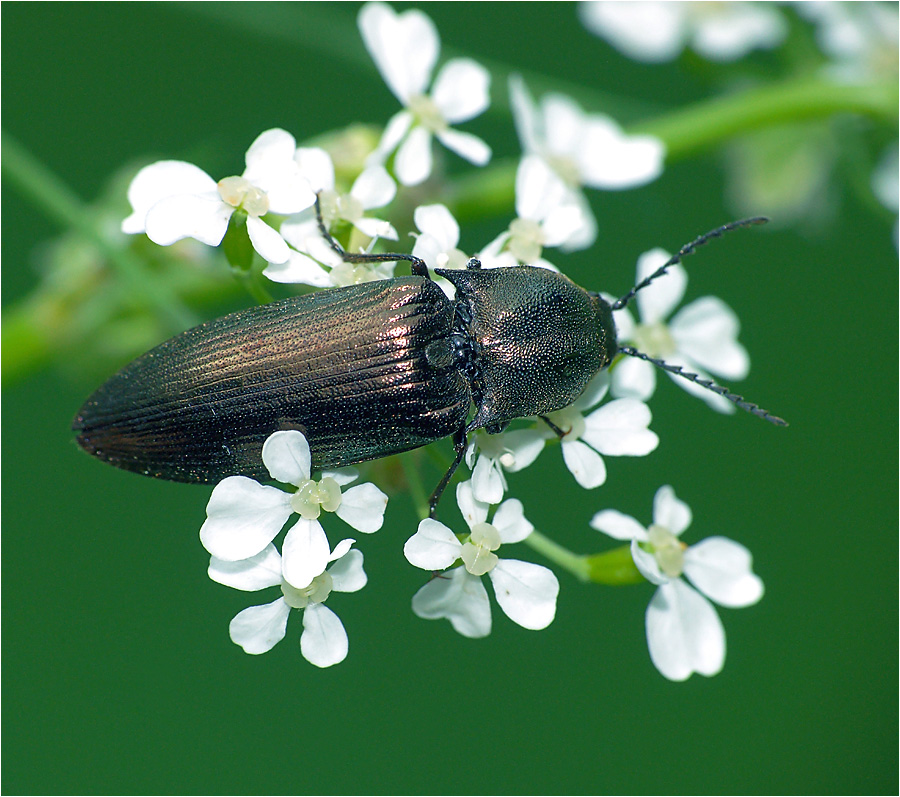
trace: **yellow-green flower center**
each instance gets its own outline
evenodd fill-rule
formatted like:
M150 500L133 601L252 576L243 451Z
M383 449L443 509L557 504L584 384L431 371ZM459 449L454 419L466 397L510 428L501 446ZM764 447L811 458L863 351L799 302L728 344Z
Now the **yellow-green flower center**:
M656 559L661 571L670 578L676 578L682 575L684 564L684 552L687 546L683 543L667 528L652 524L648 530L648 539L650 550Z
M442 114L431 98L425 95L413 95L408 102L408 107L420 125L431 131L436 133L447 129L448 125Z
M509 225L510 237L508 247L510 252L522 263L533 264L541 257L544 239L540 223L529 219L517 218Z
M266 214L269 210L269 201L266 193L252 184L244 177L232 176L221 179L217 185L219 194L223 201L230 206L244 210L249 216L258 217Z
M485 522L475 523L471 529L469 539L463 544L460 556L468 572L476 576L481 576L490 572L500 559L493 552L501 546L501 540L498 530L492 525Z
M290 502L292 509L304 519L313 520L318 518L322 510L333 512L340 506L342 498L340 487L332 477L326 477L317 482L311 479L305 480L298 486L298 490L292 497Z
M639 350L652 357L665 359L677 350L677 345L667 325L661 322L651 324L638 324L632 337Z
M281 587L284 598L290 607L300 609L305 608L310 603L323 603L333 589L333 579L327 571L315 577L307 587L298 589L283 581Z

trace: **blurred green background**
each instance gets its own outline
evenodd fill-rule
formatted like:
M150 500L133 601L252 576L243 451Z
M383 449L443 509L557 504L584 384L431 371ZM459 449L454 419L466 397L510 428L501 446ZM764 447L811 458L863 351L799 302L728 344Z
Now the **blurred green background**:
M256 598L210 583L198 536L209 489L154 481L103 466L77 450L68 427L82 400L115 366L91 356L47 363L5 383L3 395L3 792L346 793L884 793L897 787L897 327L897 253L891 239L892 218L852 185L842 150L881 136L872 122L850 117L828 121L808 133L828 136L833 173L817 214L731 235L689 260L689 299L713 293L737 310L754 368L737 390L792 422L784 431L744 415L720 416L664 379L651 403L661 446L650 458L610 461L606 486L581 492L550 451L541 466L510 479L535 526L583 553L607 546L586 523L601 508L615 507L648 523L654 490L669 482L695 512L687 542L722 533L749 546L768 592L759 606L722 612L730 651L720 675L670 684L655 671L647 653L642 619L652 586L616 589L580 584L562 572L557 619L544 633L526 632L494 611L494 632L487 640L465 640L444 623L415 619L408 601L423 579L400 552L416 521L410 502L396 495L381 533L361 541L370 580L363 593L328 600L349 631L350 655L343 664L320 672L298 654L299 616L292 617L286 640L265 656L249 657L227 639L229 618ZM86 201L94 201L121 166L160 157L193 159L215 176L241 172L243 152L261 130L282 125L301 140L358 121L382 125L397 107L358 39L355 4L5 4L2 9L3 126ZM534 91L577 84L611 99L606 111L629 123L716 96L718 67L688 54L671 65L633 63L581 28L569 4L428 4L447 56L466 53L494 67L524 70ZM641 190L591 194L601 235L590 251L550 257L578 283L619 295L632 285L636 256L657 244L671 250L746 209L725 202L730 189L726 151L715 147L671 163L659 180ZM2 297L6 315L39 283L58 226L4 179ZM518 145L508 112L501 106L465 127L489 140L498 159L516 157ZM747 79L771 79L785 65L776 52L746 58ZM462 249L476 250L508 222L508 217L463 231ZM223 308L248 305L247 296L224 293Z

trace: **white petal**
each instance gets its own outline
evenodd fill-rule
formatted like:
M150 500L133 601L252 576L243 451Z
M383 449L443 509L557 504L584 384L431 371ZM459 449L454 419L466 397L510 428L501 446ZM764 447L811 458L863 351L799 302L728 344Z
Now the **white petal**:
M351 488L342 494L341 503L336 512L337 516L353 528L364 533L374 533L383 526L384 514L388 501L388 497L372 483L365 483Z
M650 582L657 585L668 583L671 579L662 573L659 563L654 554L644 550L638 543L638 539L633 539L631 545L631 552L634 563L641 575Z
M303 613L303 630L300 641L302 655L311 663L322 668L331 666L344 660L348 652L348 638L342 623L335 613L322 604L310 603Z
M313 191L318 192L324 190L333 190L335 185L334 168L330 155L323 149L316 147L298 147L294 154L294 160L299 166L301 175L305 177Z
M592 489L603 484L606 479L606 468L601 456L595 451L580 441L576 440L565 440L561 445L564 461L568 469L575 478L579 485L587 489Z
M724 414L733 414L737 409L732 402L694 382L667 371L667 376L681 389L702 400L713 409ZM667 356L667 362L671 365L680 366L684 372L691 373L703 379L715 382L711 375L687 358L676 354Z
M274 282L283 283L300 283L322 288L331 287L332 283L328 272L314 260L302 253L291 250L287 261L278 265L271 263L262 271L263 275Z
M403 104L412 95L424 93L439 52L439 36L433 23L423 12L413 9L397 14L385 3L370 2L363 5L358 17L358 25L366 47L391 91Z
M614 2L607 0L578 3L579 16L587 29L604 38L627 56L636 60L651 62L663 62L675 58L683 49L686 32L685 20L686 8L680 4L669 2Z
M501 502L507 486L503 474L503 470L496 460L482 454L478 458L472 471L471 480L473 495L478 500L488 504L497 504Z
M546 163L541 157L529 153L520 161L516 175L516 213L520 218L541 221L556 207L560 205L566 195L566 187L562 180Z
M609 388L610 382L610 377L607 371L599 371L592 379L572 406L579 410L585 410L592 407L600 402L606 394Z
M658 489L654 497L653 510L653 520L654 524L664 527L677 536L687 529L692 520L692 514L690 508L687 504L676 497L674 490L670 485L664 485Z
M648 135L637 135L631 136L624 134L615 122L601 115L591 115L581 146L579 162L581 181L587 186L607 190L619 190L643 185L656 179L663 171L665 152L665 146L661 139Z
M323 478L327 476L335 480L338 485L342 487L353 482L359 477L359 473L357 469L352 467L346 467L342 468L329 470L323 470L321 474Z
M229 626L230 639L240 646L249 654L260 654L268 651L284 637L290 608L282 597L271 603L247 608L234 617Z
M363 568L364 557L361 551L354 549L343 556L327 569L333 580L332 589L338 592L354 592L363 588L367 582L367 576Z
M354 227L370 238L383 238L396 241L399 237L396 229L388 222L383 219L364 217L356 220L353 224Z
M545 128L547 148L551 153L571 159L577 158L584 143L586 116L578 104L569 97L561 94L552 93L544 96L541 101L541 109Z
M431 133L422 127L414 127L400 146L397 151L394 164L396 173L400 182L407 186L414 186L422 182L430 175L432 168Z
M702 367L725 379L738 380L746 377L750 366L749 357L744 347L736 341L739 330L739 321L733 310L717 297L708 296L699 299L682 308L671 320L669 329L681 353Z
M351 546L357 541L351 537L340 541L331 552L328 558L328 562L331 563L341 559L343 557L351 551Z
M284 483L298 485L303 481L310 478L311 459L308 443L302 433L296 430L287 430L273 433L265 442L262 449L262 460L274 480Z
M724 7L718 13L702 17L695 28L692 44L698 53L712 60L725 61L736 60L755 48L772 48L781 42L787 31L787 23L779 9L762 4L748 3L736 3Z
M204 195L216 191L216 183L210 176L197 166L183 161L160 161L142 168L134 177L128 188L128 199L134 212L122 222L122 230L126 233L144 233L146 216L151 207L164 198L182 194Z
M471 481L458 483L456 494L457 502L461 512L467 524L470 528L476 524L487 520L488 508L487 504L476 499L472 490Z
M492 520L492 524L497 530L503 543L513 543L522 541L534 530L534 526L524 517L522 502L515 498L504 501L498 508Z
M286 243L279 233L259 218L249 216L247 220L247 231L253 247L267 262L276 263L284 263L289 259L290 251Z
M224 236L234 209L222 201L217 192L201 195L185 194L166 198L155 204L147 213L145 219L147 236L156 244L166 246L184 238L189 237L211 246L219 246Z
M396 184L384 167L376 164L365 169L355 180L350 192L353 197L359 200L365 210L382 207L390 203L396 195Z
M447 251L454 248L458 245L460 232L458 223L448 209L443 204L435 204L431 205L419 205L414 212L414 221L419 231L434 239L442 251Z
M565 247L570 241L578 239L589 225L582 208L579 204L569 202L558 206L549 212L545 217L541 227L544 247Z
M658 447L659 437L647 428L651 419L651 414L648 406L636 399L624 398L614 400L604 405L585 419L586 428L582 438L591 446L604 455L617 456L644 456Z
M635 519L616 510L602 510L594 515L590 523L593 528L606 534L614 539L623 540L629 540L636 539L642 541L647 539L646 528Z
M208 574L211 579L226 586L245 591L256 591L281 584L281 557L274 545L270 543L261 553L247 559L230 562L211 556Z
M274 487L264 486L247 477L235 476L226 478L214 488L207 507L207 518L200 530L200 539L206 550L216 557L228 561L246 559L259 553L275 538L291 514L290 496Z
M427 517L420 522L416 533L408 539L404 547L404 554L409 562L415 566L427 570L441 570L450 566L459 558L462 546L454 533L446 525Z
M489 162L492 154L491 148L480 138L472 134L456 130L452 128L448 128L435 134L443 145L461 157L478 166L483 166Z
M645 401L651 397L655 391L656 381L656 369L652 364L633 357L625 357L617 363L611 374L612 386L612 393L617 397L623 398L627 397Z
M547 627L554 620L559 586L557 578L549 569L529 562L501 559L489 574L493 585L496 599L501 608L507 616L522 627L537 630Z
M301 519L286 533L282 551L282 571L284 580L297 589L302 589L308 586L314 578L325 571L330 559L330 548L324 530L318 521Z
M449 123L454 124L471 119L485 111L489 105L490 74L484 67L469 58L457 58L447 61L436 77L431 93L431 98L444 117Z
M386 125L378 145L373 153L366 160L366 166L383 165L384 161L397 147L406 135L413 122L413 115L406 111L400 111L391 118Z
M686 550L684 560L684 572L697 588L718 604L729 607L745 607L760 601L764 591L762 580L752 572L752 556L748 549L736 542L719 536L706 539Z
M504 445L512 454L514 458L514 464L504 467L508 472L518 472L532 464L544 449L546 444L546 440L542 433L534 429L525 429L504 433Z
M642 323L652 324L663 321L675 308L683 298L687 284L687 272L681 264L676 264L668 268L667 273L637 293L636 298ZM643 253L638 259L636 285L664 264L669 258L669 253L659 247Z
M685 680L694 672L709 676L716 674L723 668L725 656L725 634L720 620L713 606L701 595L679 579L659 586L646 612L646 628L649 650L653 663L666 678L675 681Z
M252 175L269 170L271 164L285 163L293 160L296 148L296 142L293 136L285 130L278 128L274 128L263 132L254 141L248 149L245 156L246 170L244 176L253 183Z
M577 206L581 214L581 224L579 228L568 235L564 243L559 245L564 252L577 251L588 248L594 243L597 237L598 229L597 222L590 205L583 193L576 189L570 189L567 203L572 203Z
M478 638L488 636L491 630L491 616L488 596L480 578L471 575L461 566L442 575L435 577L421 588L412 598L412 609L417 616L426 619L444 618L449 620L456 631L462 635L471 638Z
M537 109L531 96L521 76L517 74L511 74L508 82L510 107L518 136L523 149L527 153L540 151L542 134L540 121Z

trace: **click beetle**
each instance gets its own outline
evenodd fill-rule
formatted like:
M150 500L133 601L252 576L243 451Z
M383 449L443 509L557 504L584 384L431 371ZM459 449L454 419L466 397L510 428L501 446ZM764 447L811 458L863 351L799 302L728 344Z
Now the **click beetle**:
M558 273L529 265L484 270L475 258L462 270L434 269L456 288L453 300L431 279L425 262L411 254L346 253L327 232L319 216L320 227L328 242L347 262L409 261L412 275L321 291L243 310L184 331L125 366L87 399L72 423L81 448L114 466L160 479L210 484L233 474L268 480L261 456L263 441L276 430L297 429L307 436L314 470L341 467L420 447L453 435L456 458L431 497L431 513L464 454L469 433L479 429L498 434L515 418L546 415L573 403L598 371L609 366L617 353L640 357L718 393L749 412L781 426L784 421L716 384L618 343L612 313L699 246L729 230L766 221L757 217L727 224L695 239L619 300L611 303Z

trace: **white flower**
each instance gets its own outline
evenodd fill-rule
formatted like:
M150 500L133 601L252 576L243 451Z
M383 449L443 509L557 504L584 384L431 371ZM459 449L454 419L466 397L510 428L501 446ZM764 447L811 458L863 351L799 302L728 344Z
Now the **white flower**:
M189 236L211 246L218 246L225 235L231 215L238 209L247 214L247 232L255 250L267 261L280 264L288 259L289 249L282 235L261 219L269 213L285 215L299 212L313 204L315 196L293 158L296 145L294 138L284 130L274 129L261 133L246 153L246 168L242 176L227 177L217 182L197 166L181 161L161 161L147 166L137 174L127 190L133 213L121 223L125 233L146 233L153 242L166 246Z
M324 530L317 519L322 510L334 512L353 528L364 533L373 533L382 527L387 498L374 484L367 483L353 487L342 494L340 487L358 477L349 470L326 472L318 483L310 478L310 451L305 437L298 431L277 431L264 442L261 457L274 480L296 486L296 492L286 492L242 476L227 477L214 488L207 507L207 519L200 530L200 538L205 548L216 558L225 561L237 561L253 557L268 546L294 512L301 516L288 531L283 544L283 577L296 588L305 588L324 570L331 553Z
M517 472L534 462L545 446L546 436L543 432L536 429L523 429L493 435L479 430L473 437L466 454L466 463L472 472L471 480L472 492L477 500L490 504L499 504L507 488L504 471Z
M416 8L397 14L385 3L373 2L363 5L357 21L365 44L389 88L405 108L389 120L379 145L372 157L374 162L382 163L396 149L394 168L399 181L405 185L418 185L430 175L432 168L431 144L433 135L445 146L476 165L485 165L491 157L491 149L478 137L452 129L449 125L473 119L489 106L489 73L474 61L462 57L448 61L435 78L430 96L426 92L440 47L438 35L432 20Z
M739 321L736 315L722 300L712 296L702 297L684 307L667 323L666 319L683 298L687 283L687 271L677 263L668 272L635 295L642 323L636 324L627 307L614 313L619 342L632 342L638 350L706 378L713 374L727 380L744 379L749 371L749 357L745 349L737 340ZM653 395L656 383L656 366L636 358L625 357L614 367L612 375L614 395L646 399ZM674 374L668 374L680 387L701 398L718 411L728 413L736 411L734 405L722 397ZM638 259L636 284L652 273L669 258L669 254L658 248L645 253Z
M285 636L288 617L292 608L303 610L303 630L300 641L302 655L318 668L331 666L343 660L348 653L348 641L345 629L336 614L322 604L332 592L356 592L366 585L367 577L363 569L363 554L356 550L350 550L351 540L343 540L325 561L333 565L315 576L309 585L298 589L284 579L281 556L271 543L263 551L248 559L233 562L211 557L208 572L211 579L226 586L246 591L256 591L279 585L283 595L271 603L250 607L237 614L229 625L230 639L250 654L260 654L268 651Z
M591 2L578 3L579 16L587 29L606 40L631 59L649 62L661 62L675 59L686 46L690 46L700 55L713 61L731 61L740 58L755 48L772 48L781 43L787 32L787 22L775 4L750 2Z
M833 60L824 69L831 77L846 82L859 82L875 79L896 78L898 66L898 8L896 3L862 3L805 2L793 4L798 13L816 24L816 39L822 51Z
M460 634L470 637L486 637L491 631L491 613L487 594L480 577L488 573L498 603L505 614L522 627L535 630L545 628L554 620L559 585L556 576L549 569L527 562L499 558L495 552L502 544L522 541L532 532L533 526L524 518L521 501L510 499L499 506L491 522L487 523L488 505L474 499L469 481L457 485L457 501L471 532L462 541L444 524L431 519L421 521L417 531L404 546L405 557L415 566L433 571L446 569L461 558L463 565L433 578L413 596L412 607L417 616L427 619L446 618Z
M607 190L617 190L641 186L656 179L662 172L665 148L661 140L649 135L627 136L613 119L602 114L585 114L573 100L562 94L548 94L543 97L540 110L535 105L521 77L513 74L509 80L511 106L520 141L526 153L538 155L562 180L570 191L570 201L582 209L583 221L576 232L569 234L563 249L582 249L591 245L596 237L596 221L581 190L581 186Z
M451 269L464 269L469 259L458 247L460 232L459 225L448 209L442 204L418 206L414 212L414 221L420 233L417 237L412 251L413 255L422 259L432 270L436 268ZM444 278L435 275L434 280L451 300L455 295L455 288Z
M759 601L764 591L762 580L752 572L752 556L744 546L724 537L711 537L689 548L677 538L691 523L690 508L677 498L671 486L662 486L654 497L653 524L646 530L636 519L613 510L605 510L596 514L591 522L592 527L619 540L630 540L635 564L645 578L659 586L648 607L646 618L646 631L651 659L659 671L670 680L686 680L694 671L710 677L723 668L726 648L724 630L714 607L703 595L726 607L746 607ZM680 578L686 574L697 589L691 587Z
M570 407L546 414L550 421L566 435L560 440L565 465L583 488L592 489L603 484L606 479L606 467L602 456L643 456L655 450L659 441L658 435L648 429L652 414L646 404L634 398L622 398L606 403L585 417L583 413L600 402L606 394L609 387L609 377L606 371L601 371L592 380L578 399Z
M588 223L581 207L561 178L538 155L526 155L519 163L516 179L516 208L517 216L505 231L479 254L486 268L522 263L557 270L553 265L542 257L543 247L564 247L572 240L577 240ZM498 259L504 256L509 257L506 261Z
M366 168L357 178L347 195L335 191L334 166L328 153L319 148L297 148L295 158L301 171L319 197L323 220L329 230L337 221L350 224L363 235L374 240L380 237L395 240L399 237L393 226L385 220L364 216L365 211L389 205L396 193L396 185L383 166L375 165ZM394 264L347 263L324 241L313 207L282 222L280 233L296 250L284 264L269 264L262 274L274 281L285 283L302 283L320 287L342 286L392 276ZM320 263L329 267L327 271Z

